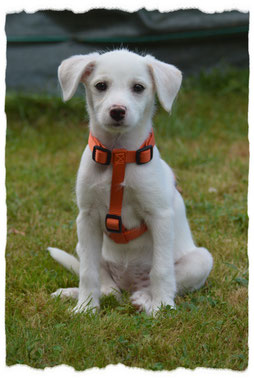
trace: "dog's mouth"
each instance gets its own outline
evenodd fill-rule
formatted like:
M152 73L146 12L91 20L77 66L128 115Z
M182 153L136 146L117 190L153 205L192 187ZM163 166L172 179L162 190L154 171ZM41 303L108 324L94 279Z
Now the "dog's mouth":
M116 122L112 123L112 126L115 127L120 127L124 126L124 124L120 122Z
M114 128L112 129L118 128L116 129L121 128L128 128L128 125L126 124L122 121L123 122L115 122L107 123L105 124L106 128Z
M118 122L119 123L114 122L116 123L112 123L104 124L103 128L107 131L112 134L121 134L127 132L130 128L130 126L126 124Z

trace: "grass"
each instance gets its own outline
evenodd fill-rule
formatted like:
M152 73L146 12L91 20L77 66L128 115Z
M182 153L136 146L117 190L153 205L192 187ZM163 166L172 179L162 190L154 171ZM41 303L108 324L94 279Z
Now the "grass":
M112 296L102 298L100 313L93 315L87 314L72 316L69 311L76 303L70 300L50 299L50 293L61 287L77 286L79 280L52 260L46 250L49 245L59 247L73 253L76 242L76 230L75 221L77 214L74 191L75 177L82 152L87 141L88 132L83 100L77 98L64 105L59 98L19 94L8 94L6 98L6 111L8 120L6 154L8 223L6 255L6 338L7 346L6 365L25 364L35 368L51 367L60 364L67 364L78 370L118 363L157 371L165 369L205 367L244 370L248 364L248 281L247 226L248 144L247 133L248 71L229 70L225 73L215 72L185 81L170 118L159 107L154 121L157 143L163 157L173 167L183 194L192 231L197 244L209 248L214 257L214 267L204 287L193 293L176 299L177 310L173 311L164 308L156 319L136 312L130 303L128 294L124 293L122 303L117 302Z

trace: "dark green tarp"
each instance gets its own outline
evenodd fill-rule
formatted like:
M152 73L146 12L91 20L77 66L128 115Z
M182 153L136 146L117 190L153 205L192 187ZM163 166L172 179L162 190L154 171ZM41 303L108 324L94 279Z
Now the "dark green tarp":
M85 54L96 50L103 51L115 48L124 47L137 52L143 52L151 54L164 61L175 65L181 69L184 75L194 74L202 70L207 71L214 67L223 67L227 66L248 67L248 38L249 14L235 11L211 14L203 13L196 9L184 10L162 13L158 11L147 11L143 9L133 13L117 10L95 9L82 14L75 14L70 11L41 11L31 14L23 12L15 14L8 14L6 18L7 52L7 64L6 79L7 89L24 90L32 92L58 92L56 72L60 61L74 54Z

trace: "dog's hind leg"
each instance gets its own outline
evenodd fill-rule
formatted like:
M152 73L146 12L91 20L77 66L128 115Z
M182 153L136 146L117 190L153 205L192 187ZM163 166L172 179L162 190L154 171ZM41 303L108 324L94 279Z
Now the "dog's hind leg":
M213 266L213 258L209 251L205 248L196 246L193 240L186 215L184 203L180 194L176 190L175 203L175 273L177 290L177 294L182 294L189 291L193 291L203 286Z
M213 264L213 260L211 255L207 249L200 247L196 247L194 250L181 257L175 264L175 273L177 289L177 294L179 295L196 290L203 286L212 268Z

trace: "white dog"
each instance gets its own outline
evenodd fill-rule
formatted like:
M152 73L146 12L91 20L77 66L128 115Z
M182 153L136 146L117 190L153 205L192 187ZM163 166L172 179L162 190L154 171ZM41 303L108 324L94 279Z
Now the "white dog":
M61 250L54 248L48 248L53 258L66 267L79 275L79 288L59 289L53 295L69 296L79 298L74 313L98 308L101 294L118 293L124 289L131 293L131 301L140 310L153 314L162 306L168 305L174 307L174 295L199 289L205 282L213 266L212 255L204 248L195 246L188 223L182 198L175 186L174 173L162 159L151 135L155 93L164 109L169 111L181 85L181 72L174 66L161 62L150 56L141 56L126 50L117 50L101 54L96 53L73 56L61 63L58 73L64 100L69 100L74 94L81 81L85 86L88 112L90 117L90 141L83 153L77 177L76 190L79 213L77 220L78 243L77 248L79 260Z

